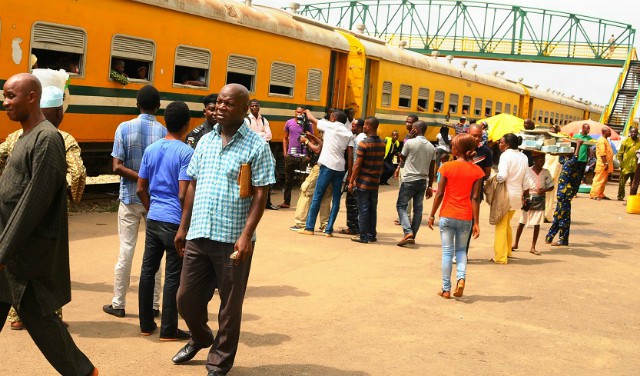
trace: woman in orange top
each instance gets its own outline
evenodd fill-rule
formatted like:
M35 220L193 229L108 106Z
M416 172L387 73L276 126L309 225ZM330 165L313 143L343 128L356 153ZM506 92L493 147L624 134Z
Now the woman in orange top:
M475 155L476 143L473 137L468 134L459 134L451 140L452 153L456 160L445 163L439 168L440 178L437 192L435 196L428 224L432 231L436 212L441 205L439 225L443 249L442 264L442 271L443 287L437 294L448 300L451 294L451 283L452 261L454 253L457 259L457 285L453 296L461 298L465 285L467 257L466 251L467 241L471 231L474 239L480 235L479 224L480 189L485 172L472 161Z

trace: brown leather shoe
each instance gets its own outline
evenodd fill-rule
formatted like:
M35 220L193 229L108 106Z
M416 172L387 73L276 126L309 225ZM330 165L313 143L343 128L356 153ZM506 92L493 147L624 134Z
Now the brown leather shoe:
M459 279L461 280L458 280L455 292L454 291L453 296L458 297L462 297L465 285L465 280L463 279Z
M24 328L22 321L17 320L19 321L12 322L10 326L11 330L23 330Z

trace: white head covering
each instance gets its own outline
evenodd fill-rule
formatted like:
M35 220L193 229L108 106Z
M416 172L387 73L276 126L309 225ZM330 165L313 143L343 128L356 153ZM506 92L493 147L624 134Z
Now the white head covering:
M64 93L60 88L53 86L47 86L42 89L42 94L40 102L40 108L57 108L63 106L63 99Z
M33 69L32 74L36 76L42 85L43 93L41 100L41 108L53 108L64 105L65 112L69 101L68 90L67 92L66 99L64 95L69 76L67 72L63 70L41 69Z

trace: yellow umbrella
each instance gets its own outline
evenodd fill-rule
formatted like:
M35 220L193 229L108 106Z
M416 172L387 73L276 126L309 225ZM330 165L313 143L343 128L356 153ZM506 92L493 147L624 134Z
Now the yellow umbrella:
M516 134L523 130L524 130L524 120L515 116L504 113L487 118L476 121L479 123L487 121L488 127L488 139L491 141L496 141L501 139L505 134L512 133Z

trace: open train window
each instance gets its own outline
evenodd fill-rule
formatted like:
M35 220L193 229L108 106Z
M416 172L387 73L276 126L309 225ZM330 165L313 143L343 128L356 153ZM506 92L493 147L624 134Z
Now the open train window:
M507 114L511 114L511 104L507 103L506 105L505 103L505 111L503 111Z
M175 68L173 82L175 86L179 86L200 87L204 88L208 87L209 73L209 69L211 58L211 52L205 49L182 45L177 47L175 58Z
M277 62L273 62L271 68L269 91L269 95L279 95L291 97L293 96L295 81L295 65Z
M464 96L463 99L462 110L462 114L469 115L471 110L471 97L469 96Z
M487 100L485 106L485 117L489 117L493 115L492 109L493 105L493 104L492 100Z
M518 109L517 105L514 105L513 108L513 114L514 116L518 116Z
M537 122L539 123L542 123L543 121L543 112L542 110L538 110L538 115L537 120L538 118Z
M474 116L478 117L482 116L482 111L483 101L481 98L477 98L475 99L474 110Z
M458 111L458 101L459 97L458 94L450 94L449 103L449 112L452 113L457 113Z
M308 72L307 84L306 93L306 100L311 101L319 101L321 94L322 73L323 72L319 69L310 68Z
M382 87L381 102L381 106L390 106L391 102L392 88L392 83L388 81L384 81Z
M226 84L236 83L245 86L249 92L255 92L255 79L257 68L257 61L255 58L237 55L230 55L228 59L227 68Z
M417 106L418 104L418 109L422 111L428 111L429 107L429 92L430 92L428 88L419 88L418 95L418 99Z
M445 93L441 91L436 91L435 93L434 102L434 106L433 110L435 113L439 113L443 112L444 106L444 101Z
M37 58L37 64L31 68L48 68L56 70L63 69L72 76L83 76L84 72L86 41L86 32L82 29L74 27L40 22L36 22L33 26L31 40L31 54Z
M411 107L412 95L412 86L408 85L401 84L400 87L400 93L399 97L398 106L401 107L409 108Z
M503 103L501 102L496 102L495 116L496 115L498 115L502 113L502 109Z
M545 111L544 119L543 123L548 124L549 116L549 112L547 111Z
M555 120L555 124L558 124L559 122L559 115L560 114L556 113Z
M534 110L533 112L533 116L532 118L535 124L535 122L536 122L538 110Z
M152 81L153 66L155 55L155 44L152 40L116 34L113 37L111 51L111 72L115 72L126 75L129 81L134 81L143 82ZM110 74L110 80L114 80L113 74Z

